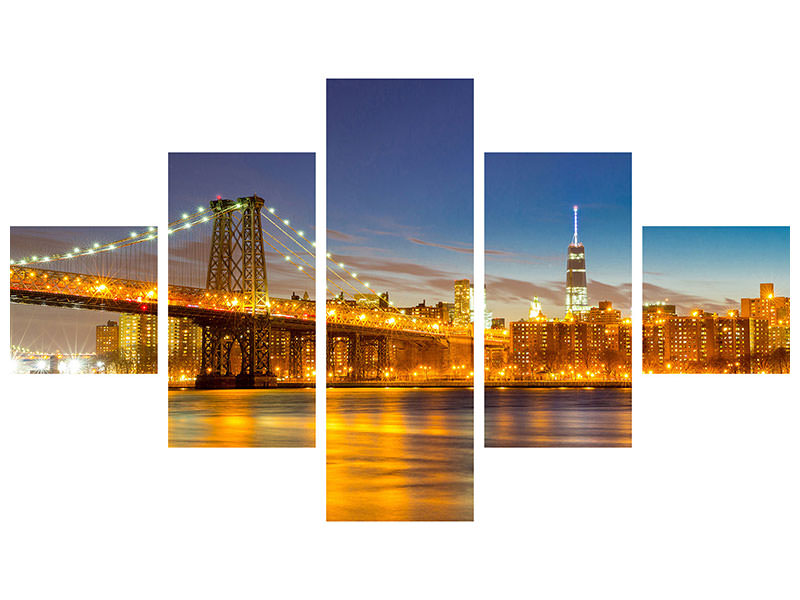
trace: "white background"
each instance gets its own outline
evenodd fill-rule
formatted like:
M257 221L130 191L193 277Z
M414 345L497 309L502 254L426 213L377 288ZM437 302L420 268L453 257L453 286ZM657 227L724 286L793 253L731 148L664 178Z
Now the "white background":
M317 151L318 218L325 216L325 77L475 77L476 232L482 232L483 151L631 151L633 155L633 321L640 319L641 225L795 225L798 182L797 16L789 3L692 3L560 3L558 8L498 3L335 3L274 9L263 3L19 3L3 8L2 148L3 254L8 253L8 225L121 225L167 221L167 152L172 151ZM475 523L327 524L324 520L324 404L318 387L318 449L168 450L166 376L3 377L0 410L2 509L0 593L7 598L457 597L461 596L797 598L798 526L797 456L800 392L793 376L636 376L634 384L634 448L621 450L497 449L475 452ZM483 444L482 394L476 394L476 448ZM165 374L166 327L162 318L160 367ZM166 239L160 239L161 276L166 275ZM482 285L482 261L477 260L476 289ZM0 335L8 339L6 303Z

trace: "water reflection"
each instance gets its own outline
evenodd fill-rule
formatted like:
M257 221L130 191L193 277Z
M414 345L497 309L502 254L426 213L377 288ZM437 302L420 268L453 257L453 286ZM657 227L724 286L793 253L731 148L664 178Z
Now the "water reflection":
M473 391L469 389L327 389L327 520L403 521L408 520L471 520L473 516Z
M559 389L525 388L487 388L485 392L485 447L631 447L631 388Z
M169 447L315 447L315 389L270 389L266 390L169 390Z

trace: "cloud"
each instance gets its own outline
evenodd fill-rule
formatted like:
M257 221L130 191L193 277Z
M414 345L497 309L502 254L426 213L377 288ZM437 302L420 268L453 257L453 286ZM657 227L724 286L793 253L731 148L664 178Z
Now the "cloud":
M588 290L591 304L596 306L601 301L611 301L614 307L623 310L628 310L631 305L631 289L632 287L630 283L617 284L617 285L603 283L596 280L590 280L588 284Z
M643 284L643 302L663 301L668 298L668 303L676 305L678 313L685 313L695 308L700 308L707 311L718 312L726 312L731 307L719 303L704 297L686 293L645 282ZM730 301L734 306L739 304L731 299L726 299L726 302Z
M487 295L492 301L502 304L515 304L522 303L526 304L535 296L553 304L563 303L563 284L559 282L547 282L543 285L538 285L531 282L510 278L486 275Z
M440 248L456 252L470 254L474 253L472 247L462 247L437 243L433 242L428 242L421 240L417 238L409 237L407 240L415 244Z
M327 237L334 240L346 242L350 243L354 243L359 242L361 238L342 232L328 228L327 231Z

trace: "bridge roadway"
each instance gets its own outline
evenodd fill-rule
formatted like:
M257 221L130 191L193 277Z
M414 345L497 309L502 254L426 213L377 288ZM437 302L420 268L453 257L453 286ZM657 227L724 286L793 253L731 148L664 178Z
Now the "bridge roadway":
M157 289L154 282L108 277L13 265L10 268L10 298L13 303L143 314L157 314ZM465 342L472 339L471 328L443 324L433 319L409 316L383 309L372 308L332 301L327 306L327 330L331 336L366 335L390 335L394 338L407 339L443 340L456 339ZM229 319L232 315L246 313L247 295L205 289L171 285L168 292L170 316L192 318L205 321ZM315 305L313 301L272 298L270 302L271 322L275 327L291 330L312 332L315 326Z

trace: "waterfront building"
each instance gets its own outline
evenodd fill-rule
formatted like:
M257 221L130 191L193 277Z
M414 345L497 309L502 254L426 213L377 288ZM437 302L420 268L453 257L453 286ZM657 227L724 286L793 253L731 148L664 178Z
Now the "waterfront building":
M119 350L119 327L117 322L109 320L105 325L100 325L96 326L96 347L95 352L98 358L106 363L111 362L115 359Z
M194 323L191 319L183 317L168 317L168 372L170 381L181 381L194 380L201 368L202 348L202 328Z
M132 314L122 313L119 320L119 371L130 373L157 373L157 316L149 314Z

